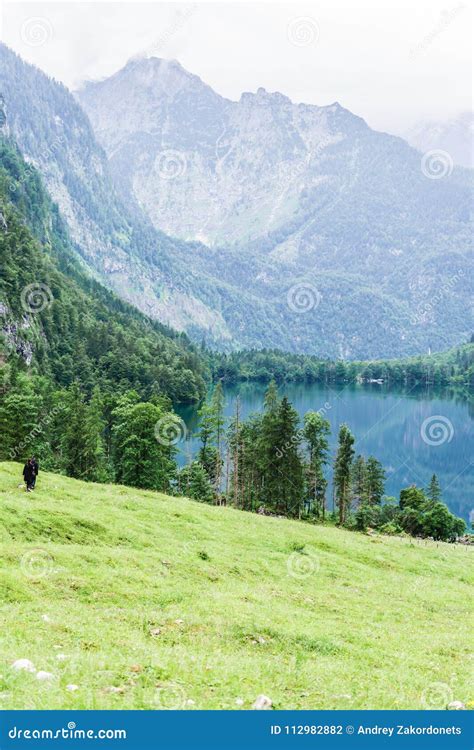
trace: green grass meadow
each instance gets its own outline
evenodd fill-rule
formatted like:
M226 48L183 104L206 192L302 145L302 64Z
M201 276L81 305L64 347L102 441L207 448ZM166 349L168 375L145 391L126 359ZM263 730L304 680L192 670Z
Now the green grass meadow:
M21 465L3 462L0 469L0 709L249 709L261 693L269 697L275 709L443 709L450 700L468 702L473 650L467 626L472 614L469 583L473 550L465 546L365 534L256 515L120 486L88 484L57 475L40 473L36 491L28 495L20 487ZM12 664L22 657L53 676L41 682L34 673L12 669Z

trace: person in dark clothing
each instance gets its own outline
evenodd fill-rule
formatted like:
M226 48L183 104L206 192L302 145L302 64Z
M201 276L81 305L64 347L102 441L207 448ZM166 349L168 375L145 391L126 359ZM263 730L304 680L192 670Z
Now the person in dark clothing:
M34 470L34 468L32 464L31 459L28 459L24 467L23 472L23 476L26 486L26 491L29 492L34 488L34 483L36 476Z
M34 489L36 483L36 479L39 471L39 465L37 459L33 456L31 459L31 464L33 468L34 476L31 489Z

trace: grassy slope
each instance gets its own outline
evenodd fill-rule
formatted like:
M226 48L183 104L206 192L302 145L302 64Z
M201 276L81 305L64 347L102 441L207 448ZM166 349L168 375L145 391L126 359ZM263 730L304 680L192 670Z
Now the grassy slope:
M422 691L439 691L449 699L468 700L469 652L465 624L469 618L468 577L469 548L366 535L258 516L119 486L91 485L43 472L33 496L19 490L20 465L6 462L0 465L0 588L2 632L0 639L0 708L238 708L237 699L248 709L260 692L270 696L276 708L423 708ZM25 672L14 672L10 665L17 658L30 658L37 668L55 673L54 683L46 685ZM302 565L309 575L300 578L288 573ZM68 682L80 686L76 693L65 690ZM154 638L149 632L155 627L162 631ZM118 694L106 691L111 686L121 689ZM304 544L303 553L293 551Z

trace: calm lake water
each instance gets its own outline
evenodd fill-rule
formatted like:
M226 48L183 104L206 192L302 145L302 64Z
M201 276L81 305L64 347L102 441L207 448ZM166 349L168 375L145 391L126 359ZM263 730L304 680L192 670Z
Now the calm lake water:
M448 390L414 388L410 390L388 390L378 385L336 387L288 384L279 388L280 395L286 395L302 417L307 410L321 411L331 424L330 452L334 453L339 425L346 421L356 438L356 451L366 456L372 454L382 462L387 473L386 494L398 497L400 489L414 483L422 487L427 485L433 473L437 473L441 486L444 500L453 512L469 521L474 515L474 434L472 430L474 402ZM236 397L240 396L242 418L262 410L265 386L245 383L225 391L226 400L225 413L229 418L234 414ZM179 411L188 429L188 437L179 444L179 463L183 465L194 457L199 447L199 442L196 436L199 420L196 409L190 407Z

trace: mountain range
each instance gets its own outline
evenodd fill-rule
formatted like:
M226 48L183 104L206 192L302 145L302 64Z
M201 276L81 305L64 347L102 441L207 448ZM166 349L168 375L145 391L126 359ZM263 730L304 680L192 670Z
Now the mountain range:
M245 93L237 103L224 98L175 62L154 58L133 60L108 80L86 84L75 95L0 44L0 91L4 96L8 126L26 159L40 171L50 194L65 219L82 264L94 276L150 316L220 349L267 346L331 357L362 358L401 356L446 348L464 338L470 330L470 204L472 177L470 170L428 162L402 139L371 130L363 120L336 103L327 107L293 103L280 93Z

